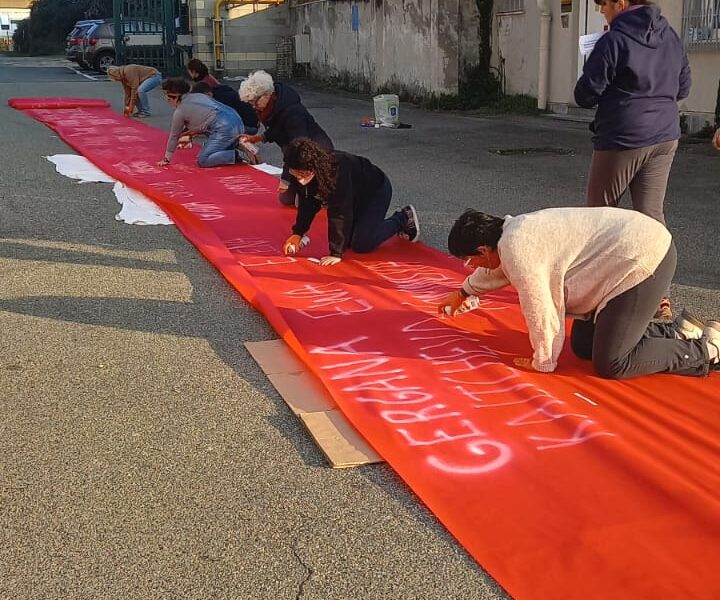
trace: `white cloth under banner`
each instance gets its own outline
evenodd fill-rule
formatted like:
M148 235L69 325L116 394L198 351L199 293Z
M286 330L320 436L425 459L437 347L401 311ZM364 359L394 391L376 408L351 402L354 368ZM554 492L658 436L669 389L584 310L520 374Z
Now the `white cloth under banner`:
M172 221L162 209L145 195L138 191L128 187L98 168L85 157L79 155L59 154L46 157L54 164L58 173L77 180L81 183L93 182L114 183L113 192L122 208L115 218L128 224L151 225L172 225ZM254 168L273 175L280 175L283 169L264 163L259 165L254 165Z
M70 178L77 179L80 183L93 182L97 182L114 183L116 180L97 167L85 157L80 155L60 154L45 157L51 162L55 164L56 170L59 173Z
M121 182L117 181L113 188L113 192L122 206L121 210L115 217L115 219L130 224L146 225L155 224L171 225L173 222L162 209L149 199L147 196L136 190L128 187Z
M159 207L143 194L122 184L97 167L85 157L79 155L60 154L47 157L56 167L58 173L77 180L81 183L93 182L114 183L113 191L122 208L115 218L129 224L156 225L172 225L173 221Z

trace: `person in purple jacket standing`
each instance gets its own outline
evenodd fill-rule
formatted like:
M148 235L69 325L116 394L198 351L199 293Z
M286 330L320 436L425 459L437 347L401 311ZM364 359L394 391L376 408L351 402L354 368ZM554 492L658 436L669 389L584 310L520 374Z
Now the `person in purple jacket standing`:
M654 4L648 0L594 0L607 20L609 31L599 39L588 59L574 90L575 102L583 108L597 108L593 125L593 152L588 178L586 201L588 206L617 206L622 195L629 189L633 208L665 224L664 199L670 170L681 134L678 101L689 96L691 77L688 59L681 40ZM664 298L656 314L656 318L671 319L672 313L669 298Z

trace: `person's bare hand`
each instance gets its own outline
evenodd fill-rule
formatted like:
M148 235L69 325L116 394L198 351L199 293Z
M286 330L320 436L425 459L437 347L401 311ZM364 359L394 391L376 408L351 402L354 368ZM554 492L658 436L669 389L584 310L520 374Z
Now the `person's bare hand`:
M164 158L158 162L157 165L161 167L165 167L169 165L170 161Z
M259 134L253 135L241 134L237 137L241 142L245 142L254 144L258 143L262 141L262 136Z
M720 150L720 128L718 128L715 133L712 140L712 145L713 145L715 149Z

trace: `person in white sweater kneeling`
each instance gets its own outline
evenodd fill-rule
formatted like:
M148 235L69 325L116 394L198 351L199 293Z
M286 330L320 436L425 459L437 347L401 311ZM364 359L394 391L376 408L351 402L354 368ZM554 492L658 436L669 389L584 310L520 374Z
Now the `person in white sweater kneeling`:
M533 350L533 359L517 359L516 363L543 372L554 372L565 338L565 318L573 318L571 344L576 356L592 361L595 372L603 378L620 379L661 372L697 376L707 375L709 370L720 368L720 321L704 324L685 311L674 322L657 323L652 320L659 302L668 289L676 268L677 254L671 235L663 225L642 213L611 207L586 208L551 208L514 217L499 218L469 209L454 224L448 238L449 253L465 261L472 270L460 289L449 294L438 307L440 313L454 315L467 298L511 285L517 290Z

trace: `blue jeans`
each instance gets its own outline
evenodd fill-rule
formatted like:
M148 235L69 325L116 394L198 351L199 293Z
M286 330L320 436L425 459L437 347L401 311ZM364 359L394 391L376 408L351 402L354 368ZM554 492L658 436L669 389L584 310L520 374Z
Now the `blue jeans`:
M148 78L143 81L138 88L136 106L138 113L150 114L150 107L149 103L148 92L160 85L162 78L160 74Z
M237 144L237 137L244 132L244 127L241 119L235 111L224 106L218 110L215 120L210 125L206 132L207 140L197 159L198 167L210 167L233 164L236 162L235 148Z

